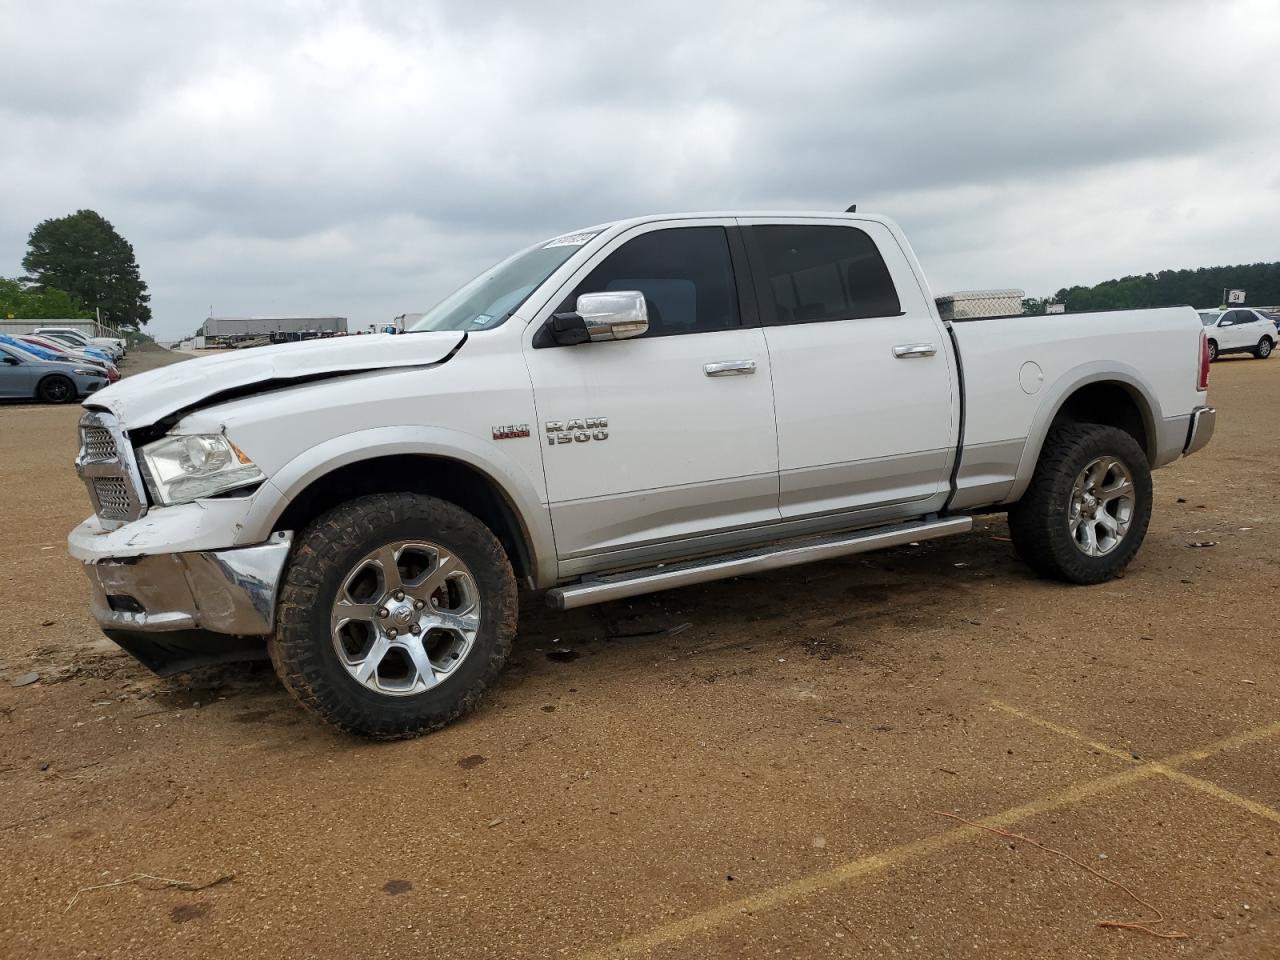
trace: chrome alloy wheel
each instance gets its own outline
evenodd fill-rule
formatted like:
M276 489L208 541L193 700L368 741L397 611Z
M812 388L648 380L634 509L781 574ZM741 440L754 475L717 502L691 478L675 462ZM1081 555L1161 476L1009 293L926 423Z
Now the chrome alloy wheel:
M349 674L364 686L382 695L407 696L427 691L448 678L472 651L480 625L481 607L476 581L464 563L444 548L426 541L393 542L367 554L352 567L340 586L331 611L331 637L339 659Z
M1087 556L1099 557L1110 553L1121 543L1129 529L1136 503L1133 480L1128 468L1115 457L1104 456L1091 461L1077 476L1070 496L1068 519L1070 533L1077 548Z

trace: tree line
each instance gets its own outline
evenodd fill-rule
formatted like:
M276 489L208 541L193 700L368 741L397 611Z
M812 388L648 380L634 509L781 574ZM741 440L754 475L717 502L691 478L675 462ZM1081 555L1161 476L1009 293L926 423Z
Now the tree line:
M1260 263L1162 271L1107 280L1095 285L1063 288L1050 298L1029 298L1024 301L1024 312L1042 315L1049 304L1064 304L1068 312L1187 305L1202 309L1224 306L1224 290L1244 289L1248 305L1269 306L1280 304L1280 262Z
M142 280L133 247L106 219L93 210L80 210L70 215L43 221L32 230L22 265L28 275L12 279L0 278L0 317L31 319L88 318L100 313L103 322L113 327L139 328L152 319L147 284ZM1280 305L1280 262L1250 264L1161 271L1104 281L1096 285L1064 287L1051 297L1023 299L1024 313L1044 314L1050 304L1064 304L1067 312L1184 305L1200 308L1223 306L1224 289L1244 289L1250 305Z
M131 244L119 234L110 222L94 211L82 209L71 215L43 221L32 230L22 265L27 275L12 279L0 278L0 318L45 319L101 317L102 323L115 328L139 328L151 320L150 296Z

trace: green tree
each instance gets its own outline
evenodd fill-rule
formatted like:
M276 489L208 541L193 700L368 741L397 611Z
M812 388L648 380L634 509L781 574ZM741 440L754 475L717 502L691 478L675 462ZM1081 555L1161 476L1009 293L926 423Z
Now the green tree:
M41 291L62 290L89 307L100 310L103 322L111 326L139 328L151 319L147 286L141 278L133 248L106 219L94 211L82 209L71 215L41 222L30 234L28 251L22 262L28 281Z
M89 319L94 316L65 291L53 288L39 289L28 285L17 279L0 278L0 319L10 318L25 319Z
M1022 311L1024 315L1043 315L1047 313L1048 306L1057 302L1053 297L1048 298L1024 298L1022 302Z
M1269 306L1280 304L1280 262L1260 263L1160 271L1156 273L1108 280L1090 287L1076 286L1059 290L1052 299L1066 304L1068 313L1108 309L1188 305L1201 309L1222 306L1224 289L1245 289L1248 305Z

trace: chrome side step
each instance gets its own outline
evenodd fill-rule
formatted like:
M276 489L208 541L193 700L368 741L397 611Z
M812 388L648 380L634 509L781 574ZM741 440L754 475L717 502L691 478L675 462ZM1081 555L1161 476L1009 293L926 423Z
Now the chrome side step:
M798 540L763 549L596 578L552 589L547 594L548 604L555 608L565 610L698 583L787 567L967 532L972 529L972 517L961 516L881 527L863 531Z

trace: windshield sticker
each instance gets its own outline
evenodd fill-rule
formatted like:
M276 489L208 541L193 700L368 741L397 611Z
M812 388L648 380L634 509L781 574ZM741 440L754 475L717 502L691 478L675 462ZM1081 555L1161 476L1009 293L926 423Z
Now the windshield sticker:
M481 326L490 322L494 318L490 315L486 314L479 314L472 321L472 325L477 326Z
M543 249L567 246L581 246L597 235L597 232L588 232L561 236L548 241L543 245Z

